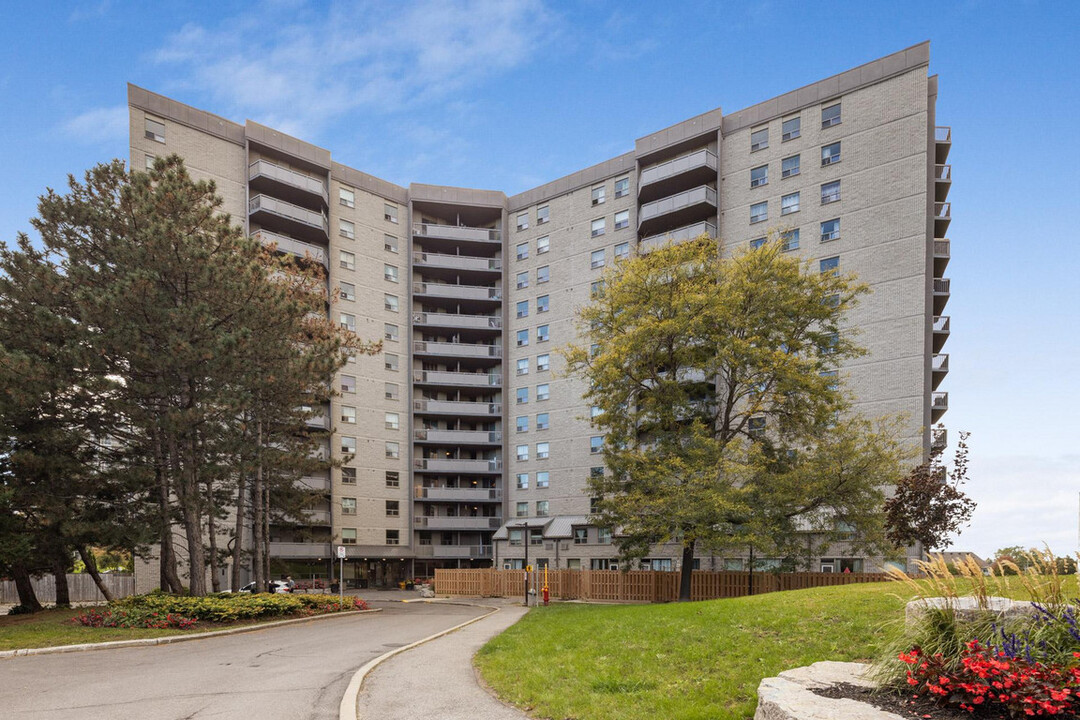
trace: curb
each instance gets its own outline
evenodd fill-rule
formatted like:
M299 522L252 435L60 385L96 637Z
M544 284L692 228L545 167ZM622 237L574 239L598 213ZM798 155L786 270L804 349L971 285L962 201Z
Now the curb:
M346 617L381 612L381 607L362 611L349 611L338 613L331 613L300 618L295 618L223 630L211 631L188 635L176 635L159 638L151 638L58 646L0 651L0 659L35 655L56 654L159 645L164 645L257 631L269 628L337 617Z
M500 611L500 607L462 602L440 602L436 604L450 604L470 607L489 608L490 612L396 649L390 651L370 661L356 671L349 683L339 706L338 720L359 720L357 711L358 695L362 684L367 675L379 665L392 657L421 645L449 634L486 618ZM421 600L410 600L401 602L431 602L432 598Z

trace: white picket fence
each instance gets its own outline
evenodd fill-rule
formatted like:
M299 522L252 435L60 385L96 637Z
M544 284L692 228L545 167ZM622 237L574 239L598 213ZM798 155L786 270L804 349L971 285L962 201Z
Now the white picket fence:
M85 602L104 601L104 598L89 574L67 574L67 580L71 602ZM116 599L134 594L135 585L133 575L109 574L102 575L103 582ZM31 580L38 600L42 603L54 603L56 599L56 584L54 575L45 575ZM0 585L0 604L18 604L19 600L15 582L11 580L1 580Z

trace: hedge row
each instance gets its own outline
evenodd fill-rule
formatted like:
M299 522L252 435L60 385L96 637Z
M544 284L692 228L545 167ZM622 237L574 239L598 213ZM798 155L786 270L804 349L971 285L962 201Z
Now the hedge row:
M362 599L349 597L340 604L337 597L324 595L284 594L240 594L226 593L197 597L171 595L157 592L144 595L133 596L114 601L109 607L124 610L138 610L166 615L170 613L207 622L224 623L241 620L288 616L300 616L342 611L367 609L367 605Z

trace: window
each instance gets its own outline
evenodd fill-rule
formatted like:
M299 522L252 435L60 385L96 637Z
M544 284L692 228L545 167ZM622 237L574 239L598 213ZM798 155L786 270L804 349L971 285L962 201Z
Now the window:
M601 351L600 345L598 343L594 343L590 345L590 349L589 354L590 358L594 358L599 356Z
M399 530L391 530L389 529L385 531L385 545L398 545L400 541L399 536Z
M516 345L519 347L527 346L529 343L529 332L527 329L517 331L516 336Z
M529 445L525 444L516 446L516 459L519 461L529 461Z
M840 260L839 256L835 256L819 260L819 270L821 274L838 274Z
M521 243L516 246L516 260L524 260L528 258L529 254L528 252L529 248L529 244L527 243Z
M350 301L354 301L356 298L355 286L351 283L341 282L339 285L339 297L343 300Z
M629 195L629 177L620 178L615 180L615 197L620 198Z
M841 124L841 104L838 103L822 109L822 121L821 125L823 129L836 125Z
M385 264L384 267L384 280L395 283L397 283L399 278L399 272L396 266Z
M387 412L384 416L385 429L398 430L400 429L400 419L398 413L391 412Z
M518 231L528 229L529 225L529 212L524 212L517 215L516 227Z
M399 397L399 386L394 383L384 383L384 391L385 399L392 400L397 400Z
M598 497L590 497L590 514L597 514L599 511L602 498Z
M543 542L543 530L539 528L530 528L529 533L529 541L530 545L541 545ZM538 510L539 508L539 502L538 504ZM539 560L537 564L539 565Z
M516 289L522 289L529 287L529 272L523 272L517 273L516 278Z
M340 325L341 327L350 331L355 332L356 328L356 320L355 315L344 313L340 313Z
M550 393L549 384L544 383L536 385L536 397L537 401L544 401L549 399Z
M351 208L355 208L355 195L353 190L343 187L339 188L339 204Z
M355 239L355 226L353 222L339 218L339 235L348 239Z
M752 131L750 136L751 148L751 152L753 152L767 148L769 145L769 136L768 127Z
M590 409L590 418L593 419L603 414L603 410L598 406L593 405Z
M823 299L823 303L826 307L835 308L839 307L840 303L840 297L839 293L834 293L827 296Z
M537 267L537 284L541 284L549 282L550 278L550 267L548 266Z
M384 326L384 339L390 341L399 341L399 327L394 324L386 323Z
M340 410L341 414L340 418L342 423L351 424L356 424L356 408L351 406L341 406Z
M821 242L825 242L835 240L840 237L840 221L838 217L837 219L828 220L821 223L821 229L820 236Z
M385 512L386 516L391 517L395 517L399 516L399 501L395 500L385 500Z
M603 290L604 284L602 280L593 281L590 285L590 298L596 298L603 296Z
M765 237L761 237L759 238L753 239L749 242L752 249L757 249L763 246L768 238Z
M606 231L606 218L599 218L593 220L591 223L591 237L596 237L604 235Z
M528 432L528 416L518 416L516 419L516 431L520 433Z
M611 544L612 538L611 530L602 528L598 528L598 544Z
M526 517L528 514L528 509L529 505L527 501L521 502L516 502L516 517Z
M399 357L395 354L390 354L388 353L384 355L384 365L386 370L397 371L399 366Z
M355 498L343 497L341 500L341 510L343 515L356 515L356 510L357 502Z
M822 147L821 152L822 162L821 160L822 167L840 162L841 156L841 142L837 142Z
M629 210L615 212L614 221L615 221L614 228L616 230L628 228L630 223L629 218Z
M537 371L541 372L549 370L550 366L550 355L546 353L537 356Z
M516 483L517 489L529 489L529 473L518 473L516 476Z
M400 448L399 443L388 441L385 444L385 457L389 459L400 459Z
M536 443L536 455L537 459L547 459L550 454L550 444L547 442ZM537 488L546 487L546 477L542 485L541 476L546 476L546 473L537 473Z
M750 187L753 188L766 185L768 182L768 164L751 169L750 175Z
M537 309L537 314L541 313L548 312L549 308L549 295L544 295L542 296L538 296L536 301Z
M800 154L782 159L782 179L800 175Z
M536 255L544 254L548 252L550 248L550 241L549 236L544 236L537 238L536 245Z
M537 327L537 342L545 342L550 339L549 330L549 325L541 325Z
M526 301L520 301L516 303L516 318L522 318L529 316L529 303L526 299Z
M339 250L339 259L340 267L344 269L353 270L355 269L355 257L354 253L342 250Z
M597 250L591 252L591 268L595 269L602 267L606 264L605 250L601 249Z
M839 342L839 338L838 333L829 333L824 339L820 352L823 354L832 354L836 352L836 348Z
M357 446L355 437L341 436L340 449L343 454L348 454L355 455Z
M573 540L574 544L586 544L588 536L588 528L573 528Z
M826 204L839 201L841 198L841 181L838 180L821 185L821 204Z
M424 546L430 546L432 543L432 533L429 531L420 531L418 541L419 545Z
M348 375L340 375L340 382L341 392L346 393L354 393L356 389L356 377Z
M384 294L384 309L391 312L398 312L399 308L399 300L397 296L389 294Z
M782 142L784 142L798 138L801 134L801 117L795 117L783 121L782 128Z
M592 436L590 439L590 454L601 454L603 447L603 436Z
M536 501L536 517L547 517L549 513L549 501L545 500ZM533 544L540 544L539 542L535 542L535 538ZM533 532L540 534L538 530ZM542 543L542 534L540 537Z
M394 205L388 204L384 204L384 220L397 224L398 222L398 208Z
M400 476L398 471L386 471L385 476L385 483L386 487L400 487Z
M800 192L796 192L781 197L781 215L787 215L798 211L800 204Z
M538 208L537 211L537 225L546 224L549 220L549 206L545 205Z
M341 531L341 541L343 545L355 545L357 542L357 530L354 528L343 528Z
M592 188L591 193L591 205L596 206L605 203L605 185L601 185Z
M153 169L155 160L155 156L147 154L144 157L144 164L145 170L149 171Z
M523 530L519 529L510 529L508 534L509 536L509 546L523 546Z
M791 251L799 248L800 233L798 228L789 230L780 234L780 239L782 243L781 248L782 251Z
M616 261L628 258L631 250L628 242L624 242L616 245L614 249L614 257Z
M768 218L768 201L765 201L750 205L750 222L754 223L766 221Z
M527 375L529 372L529 358L522 358L517 360L517 367L516 374L520 376L521 375Z
M153 140L160 143L165 143L165 126L164 122L152 118L148 116L145 119L145 138Z
M550 426L548 413L538 413L536 416L536 428L538 431L543 430L547 430Z
M388 235L384 235L384 250L395 253L399 252L398 251L398 239L394 236L386 234Z
M341 482L345 484L356 484L357 474L356 468L350 467L343 467L341 470Z
M529 401L529 392L528 388L518 388L516 391L516 404L527 404Z
M760 438L764 434L766 426L766 419L763 417L752 417L748 419L747 431L750 436L756 438Z

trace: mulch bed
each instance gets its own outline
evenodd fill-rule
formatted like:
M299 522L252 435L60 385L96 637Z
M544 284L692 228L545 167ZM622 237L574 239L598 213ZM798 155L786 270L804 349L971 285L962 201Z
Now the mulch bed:
M817 688L810 690L820 696L838 699L852 699L900 716L936 720L1009 720L1009 713L997 713L981 711L973 714L956 708L943 707L927 696L914 697L907 694L902 695L878 692L871 689L844 683L824 688ZM1059 715L1053 717L1066 718Z

